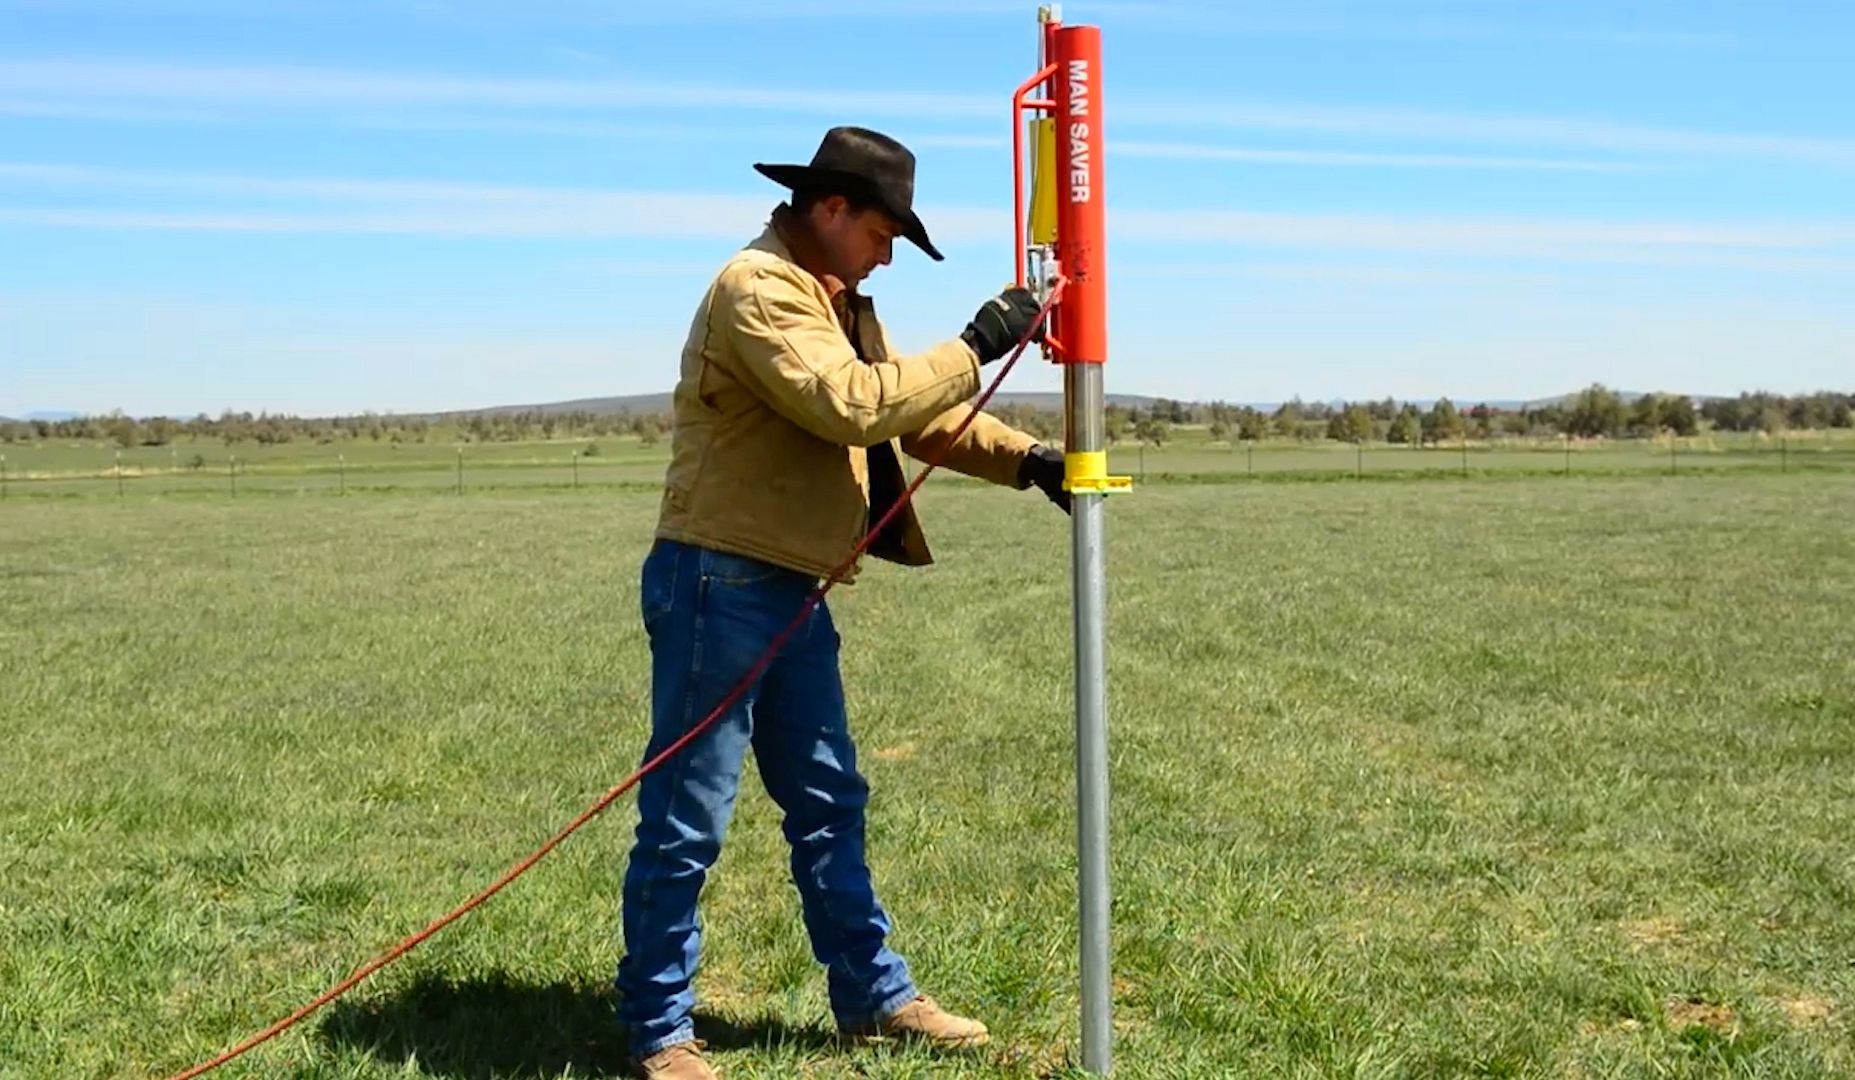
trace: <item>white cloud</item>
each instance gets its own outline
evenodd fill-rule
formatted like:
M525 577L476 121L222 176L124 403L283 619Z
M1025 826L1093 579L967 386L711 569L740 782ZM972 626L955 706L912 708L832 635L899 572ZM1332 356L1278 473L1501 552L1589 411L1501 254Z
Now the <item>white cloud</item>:
M1655 167L1637 162L1481 155L1255 148L1192 142L1155 142L1110 138L1106 147L1111 156L1138 159L1353 168L1409 168L1608 173L1640 172ZM709 143L725 138L774 137L802 144L817 137L810 129L724 128L692 124L648 125L586 120L483 115L404 114L363 117L355 121L358 127L394 130L498 132L575 137ZM1010 139L1001 135L895 132L904 141L915 148L997 151L1009 147Z
M52 12L69 16L201 17L246 20L373 20L384 25L398 21L486 31L506 27L633 27L678 26L725 21L732 23L849 19L900 22L942 19L996 19L1026 25L1034 6L1022 0L913 0L877 4L862 0L681 0L673 4L601 2L597 0L533 0L518 6L491 0L453 0L385 5L361 0L0 0L0 11ZM1559 12L1541 7L1530 21L1463 18L1460 4L1423 3L1323 6L1304 3L1291 8L1243 11L1202 3L1161 3L1148 0L1092 0L1071 6L1070 17L1108 29L1189 26L1192 33L1329 40L1376 39L1400 41L1549 42L1660 49L1724 49L1740 43L1734 35L1676 26L1569 23Z
M470 237L569 238L624 237L692 238L737 238L758 225L769 205L763 200L713 200L702 204L678 203L674 197L616 198L597 213L575 204L544 205L479 212L475 210L429 211L406 209L329 213L98 210L28 207L0 207L0 224L81 229L295 234L416 234Z
M1119 124L1257 130L1380 139L1391 138L1499 145L1556 146L1612 152L1780 159L1834 165L1855 165L1855 139L1777 136L1670 129L1589 119L1445 112L1377 106L1327 106L1263 103L1226 103L1210 105L1130 98L1116 104L1114 114Z
M1610 172L1638 172L1648 167L1637 163L1564 159L1446 154L1264 149L1193 143L1127 141L1110 138L1106 147L1111 156L1168 160L1225 161L1267 165L1416 168L1452 168L1500 170Z
M233 110L326 109L493 109L513 111L726 110L836 117L844 105L841 91L632 79L551 79L487 78L287 66L218 67L72 60L15 60L0 64L0 93L95 107L99 102L145 109L147 102L189 102ZM1839 166L1855 165L1855 139L1687 130L1584 118L1466 113L1379 106L1225 102L1213 105L1132 94L1114 101L1114 140L1126 129L1171 128L1246 130L1376 140L1396 139L1458 144L1568 148L1626 154L1753 158ZM875 117L995 123L1000 119L996 96L928 91L860 91L856 100L861 113ZM548 115L536 123L573 125L588 118Z
M1700 224L1696 223L1477 218L1430 218L1366 215L1308 215L1166 210L1118 210L1110 222L1126 236L1161 242L1402 250L1579 255L1611 249L1714 248L1747 250L1832 248L1855 244L1855 223L1764 224Z
M98 105L83 102L0 99L0 115L32 119L64 119L142 123L210 123L224 118L219 114L198 110L157 109L111 104Z
M707 108L836 115L844 108L843 92L616 79L493 79L453 76L380 73L296 66L207 67L138 63L21 60L0 64L0 92L67 96L82 99L121 97L143 100L206 100L234 106L269 105L321 106L326 105L469 105L514 108ZM995 97L926 92L858 91L857 102L863 112L892 116L996 117L1000 111Z
M0 184L33 194L33 203L0 206L0 224L103 230L169 230L252 233L402 234L551 238L644 237L735 240L761 226L775 195L700 194L402 180L261 177L224 174L100 169L27 163L0 163ZM1174 207L1165 209L1115 209L1109 219L1111 243L1282 250L1389 252L1675 266L1839 272L1855 253L1855 223L1839 221L1697 223L1676 221L1248 213ZM1004 208L929 205L921 210L938 241L948 244L991 244L1008 229ZM113 194L159 192L185 199L188 205L145 208L86 199L82 205L63 204L72 189Z
M1464 19L1462 4L1405 4L1402 8L1381 2L1367 7L1355 5L1322 10L1320 5L1305 3L1245 12L1199 3L1159 3L1142 0L1095 0L1087 5L1087 21L1162 22L1190 27L1194 34L1235 34L1247 37L1301 37L1321 39L1377 39L1419 41L1517 41L1532 44L1555 42L1666 49L1720 49L1738 43L1733 35L1674 27L1647 26L1583 25L1568 22L1560 11L1543 5L1532 9L1536 21Z

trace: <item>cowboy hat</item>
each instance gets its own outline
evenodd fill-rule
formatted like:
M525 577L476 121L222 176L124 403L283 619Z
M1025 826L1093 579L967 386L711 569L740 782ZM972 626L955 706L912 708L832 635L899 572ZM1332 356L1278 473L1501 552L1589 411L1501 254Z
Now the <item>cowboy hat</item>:
M840 125L827 131L809 164L754 164L755 171L793 190L821 187L862 197L874 203L903 226L903 235L936 261L943 260L912 207L915 166L915 156L896 139L865 128Z

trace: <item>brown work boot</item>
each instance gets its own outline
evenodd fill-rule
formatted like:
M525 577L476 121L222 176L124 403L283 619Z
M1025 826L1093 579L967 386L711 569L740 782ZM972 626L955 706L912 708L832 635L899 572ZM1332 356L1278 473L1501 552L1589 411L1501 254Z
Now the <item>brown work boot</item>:
M647 1080L719 1080L719 1075L706 1061L702 1053L705 1043L693 1040L675 1044L637 1062L637 1075Z
M917 996L915 1000L873 1025L847 1030L843 1033L850 1038L867 1040L891 1038L921 1041L940 1048L963 1049L985 1045L990 1037L984 1023L950 1014L929 997Z

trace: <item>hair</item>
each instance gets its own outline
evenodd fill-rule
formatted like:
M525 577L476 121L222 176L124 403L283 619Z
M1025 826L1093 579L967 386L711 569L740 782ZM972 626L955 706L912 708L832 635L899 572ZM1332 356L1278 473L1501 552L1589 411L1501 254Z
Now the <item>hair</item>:
M814 205L834 195L846 198L850 212L854 214L867 210L880 208L878 203L865 192L853 189L850 185L817 184L798 188L793 191L788 203L798 215L806 215Z

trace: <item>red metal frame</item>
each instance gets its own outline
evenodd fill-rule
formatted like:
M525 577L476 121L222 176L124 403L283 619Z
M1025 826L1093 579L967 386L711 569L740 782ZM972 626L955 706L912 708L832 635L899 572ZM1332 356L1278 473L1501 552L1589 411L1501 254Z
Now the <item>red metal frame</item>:
M1043 84L1056 70L1054 63L1050 63L1018 87L1013 96L1012 129L1013 144L1015 281L1021 288L1027 284L1024 254L1026 238L1024 183L1023 114L1026 109L1034 108L1045 110L1054 108L1054 102L1046 99L1027 100L1026 95Z

